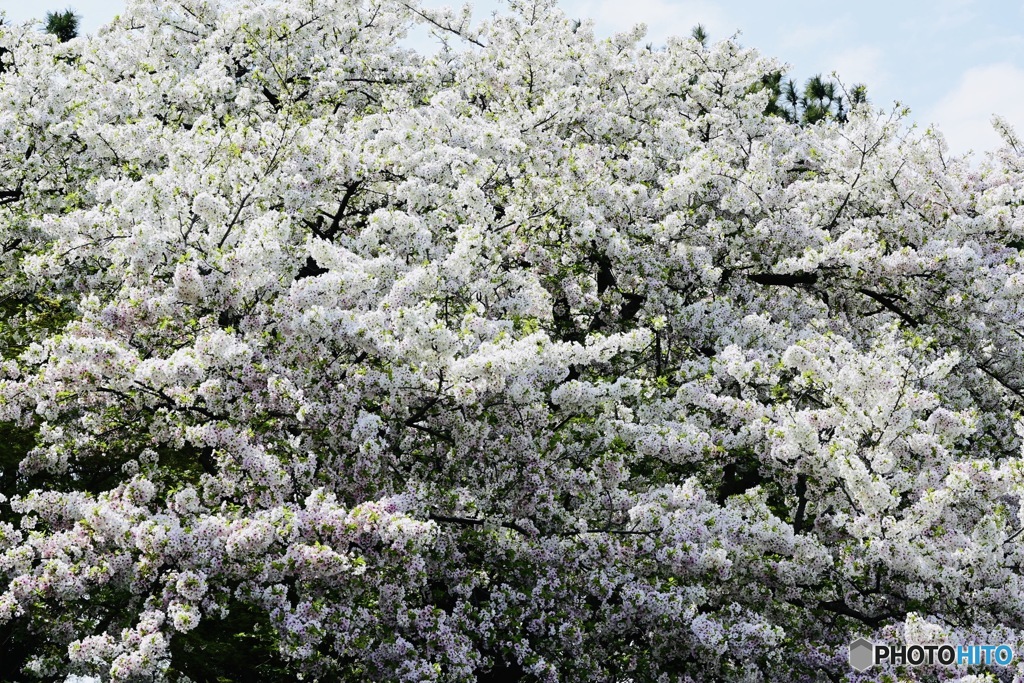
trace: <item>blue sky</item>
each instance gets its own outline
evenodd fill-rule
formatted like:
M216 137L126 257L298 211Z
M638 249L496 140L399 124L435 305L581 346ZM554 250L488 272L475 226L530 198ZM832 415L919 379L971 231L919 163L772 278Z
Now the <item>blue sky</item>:
M811 0L564 0L560 4L569 16L594 18L598 32L609 35L639 22L647 23L649 40L657 44L672 34L687 34L696 23L704 23L714 40L740 32L740 42L790 64L791 74L801 80L816 73L837 72L845 83L866 82L874 105L890 107L896 99L912 109L912 120L923 126L934 124L945 133L954 151L989 150L998 141L988 122L992 112L1005 116L1024 134L1024 0L863 0L854 3ZM0 0L9 20L20 21L72 6L82 17L85 31L93 31L123 8L122 0ZM475 1L475 18L484 18L500 6L496 0ZM423 0L428 7L449 4L442 0Z

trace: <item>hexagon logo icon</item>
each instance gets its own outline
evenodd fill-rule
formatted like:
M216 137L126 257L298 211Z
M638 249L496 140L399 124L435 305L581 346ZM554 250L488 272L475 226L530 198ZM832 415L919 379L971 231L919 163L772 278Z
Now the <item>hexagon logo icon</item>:
M873 665L873 655L874 647L871 642L863 638L859 638L850 644L849 649L849 660L850 664L856 671L861 672L865 671Z

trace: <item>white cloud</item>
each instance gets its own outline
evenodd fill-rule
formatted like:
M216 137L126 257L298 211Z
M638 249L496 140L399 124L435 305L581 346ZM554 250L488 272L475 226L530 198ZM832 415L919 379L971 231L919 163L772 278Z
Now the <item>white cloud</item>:
M1017 34L997 35L988 34L980 36L968 43L970 52L980 54L991 54L996 50L1004 50L1008 51L1019 50L1024 46L1024 35ZM1024 14L1024 8L1022 8L1022 14Z
M962 25L972 20L976 15L977 0L938 0L930 11L934 25L940 28L954 28Z
M884 62L884 53L879 47L868 45L863 45L842 51L826 61L829 72L834 71L848 88L857 83L867 84L871 88L883 88L889 76L883 66Z
M732 36L738 28L717 4L704 0L631 0L627 2L620 0L576 0L562 3L565 12L569 17L592 18L595 22L595 29L600 33L607 34L625 31L639 23L645 23L648 29L647 38L655 43L664 43L669 36L688 36L692 28L700 23L707 29L712 40L719 40Z
M990 121L993 114L999 114L1008 120L1019 132L1024 133L1024 69L1009 63L998 63L969 69L963 73L959 81L928 113L927 120L933 122L946 137L952 151L960 153L972 150L979 152L991 150L999 146L1002 141L992 128Z
M780 29L780 47L786 49L807 49L829 44L833 44L852 32L853 26L849 16L843 16L824 24L800 24Z

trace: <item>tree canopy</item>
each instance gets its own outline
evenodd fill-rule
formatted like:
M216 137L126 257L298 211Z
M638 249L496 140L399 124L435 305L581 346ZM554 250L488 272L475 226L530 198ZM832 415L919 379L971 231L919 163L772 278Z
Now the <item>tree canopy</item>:
M60 43L28 26L0 25L0 466L0 679L31 681L90 674L111 681L686 681L939 680L986 671L878 668L857 676L846 661L850 640L1024 644L1022 405L1024 398L1024 145L1000 120L1005 146L976 165L949 153L940 132L908 129L900 113L860 107L801 126L766 112L779 63L728 40L671 39L664 50L644 50L642 29L600 40L590 22L572 23L548 0L508 0L509 12L472 26L466 14L426 9L412 0L130 0L124 13L94 36ZM416 55L401 40L414 25L430 27L443 45L437 55ZM1024 676L1019 660L999 676Z

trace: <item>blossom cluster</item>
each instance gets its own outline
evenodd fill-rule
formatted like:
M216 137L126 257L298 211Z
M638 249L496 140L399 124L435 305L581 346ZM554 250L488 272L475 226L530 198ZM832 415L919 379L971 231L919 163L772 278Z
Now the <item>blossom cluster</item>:
M860 681L845 660L851 639L1009 643L1024 652L1024 298L1024 143L998 118L1005 146L977 163L950 154L940 132L908 130L901 114L855 108L848 120L801 127L767 114L764 79L782 66L739 43L672 39L658 50L643 46L643 27L605 40L546 0L508 0L509 12L480 23L409 0L130 0L124 13L94 36L58 43L29 24L0 27L0 442L0 677L96 676L108 681L277 680L490 681ZM917 670L918 678L1024 677L1024 665L989 671ZM439 41L433 55L402 47L407 33L428 29Z

